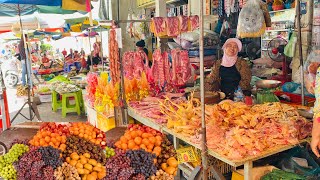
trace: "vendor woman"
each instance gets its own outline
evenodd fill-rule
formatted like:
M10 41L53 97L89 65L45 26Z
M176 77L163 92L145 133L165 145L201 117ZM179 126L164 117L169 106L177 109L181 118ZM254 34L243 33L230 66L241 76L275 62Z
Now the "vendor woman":
M212 91L216 91L220 90L225 93L227 98L232 99L235 91L239 85L245 95L249 97L251 88L250 84L251 78L251 71L246 61L238 57L238 53L242 48L242 44L240 40L236 38L229 38L224 44L222 48L224 53L223 54L222 60L216 61L209 76L205 80L205 86L206 90Z

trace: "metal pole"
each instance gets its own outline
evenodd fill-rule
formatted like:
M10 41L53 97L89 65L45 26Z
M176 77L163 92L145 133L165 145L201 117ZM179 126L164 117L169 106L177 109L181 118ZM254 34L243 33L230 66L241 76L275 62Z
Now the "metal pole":
M89 39L89 43L90 57L91 64L90 71L93 71L93 56L92 58L93 55L91 45L91 28L89 28L89 33L88 37Z
M201 144L202 154L203 180L207 180L208 178L207 150L206 141L206 130L205 111L205 105L204 101L205 97L204 86L204 61L203 63L204 55L203 39L204 35L204 28L203 13L204 15L203 8L203 4L204 6L203 0L200 0L200 40L199 38L200 46L200 84L201 104L201 113L202 129L201 127L202 139Z
M301 13L300 0L297 0L296 11L297 20L298 36L299 54L300 65L301 75L301 93L302 105L305 105L305 101L304 86L304 76L303 63L304 65L303 59L302 48L301 25Z
M102 67L102 71L104 71L104 64L103 59L104 61L103 56L103 50L102 46L103 48L102 44L103 40L102 35L102 28L100 25L100 34L101 38L100 47L101 57Z

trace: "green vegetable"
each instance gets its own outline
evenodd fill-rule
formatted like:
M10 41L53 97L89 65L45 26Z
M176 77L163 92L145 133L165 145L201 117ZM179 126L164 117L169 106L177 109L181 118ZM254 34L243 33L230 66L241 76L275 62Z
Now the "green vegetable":
M260 179L262 180L303 180L307 179L305 177L294 173L288 172L282 170L274 169L275 170L271 170L273 171L265 175Z
M61 82L70 83L71 81L67 78L63 76L60 75L55 77L49 81L47 82L50 83L57 82Z

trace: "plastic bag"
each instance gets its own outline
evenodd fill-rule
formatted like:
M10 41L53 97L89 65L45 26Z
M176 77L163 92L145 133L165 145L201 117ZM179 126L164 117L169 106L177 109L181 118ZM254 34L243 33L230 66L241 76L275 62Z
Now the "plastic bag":
M182 33L182 34L178 36L178 38L186 40L191 42L195 42L195 41L199 40L200 37L198 33L194 32L185 32L187 33Z
M190 43L189 41L182 39L178 38L174 38L174 40L177 44L182 45L180 46L184 49L188 49L187 50L192 47L191 41Z
M180 45L175 42L169 42L167 43L170 49L175 49L177 48L181 49L182 47Z
M301 147L295 147L289 151L287 157L286 157L281 161L279 165L282 169L283 170L290 172L296 173L302 175L312 177L314 176L315 178L320 172L320 167L310 155L306 149ZM295 158L293 157L306 159L308 163L308 167L304 167L300 166L293 158Z
M245 6L244 6L239 15L237 30L237 36L240 38L262 37L260 36L265 33L266 25L263 12L260 7L260 2L257 0L249 0Z
M304 69L305 85L309 93L314 94L315 83L317 70L320 65L320 51L318 50L312 50L310 54L308 56L303 68Z
M284 50L284 54L289 57L293 57L295 52L295 47L297 40L296 32L292 32L294 33L292 34L288 43L285 47Z

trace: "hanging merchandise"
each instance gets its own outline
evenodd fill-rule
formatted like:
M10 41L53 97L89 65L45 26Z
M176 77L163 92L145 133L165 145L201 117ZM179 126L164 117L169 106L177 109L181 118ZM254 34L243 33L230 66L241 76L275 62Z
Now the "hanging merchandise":
M184 50L177 49L173 49L172 51L171 49L172 63L172 69L171 78L172 76L171 83L175 86L181 86L185 84L189 79L191 76L191 67L188 54L188 51Z
M154 33L155 35L155 36L159 37L161 36L165 36L167 32L166 19L162 17L156 17L152 18L152 19L150 27L150 31Z
M166 82L169 80L170 72L170 66L169 62L168 53L166 52L161 53L161 51L162 50L158 49L154 51L153 56L153 64L151 68L153 80L153 81L157 87L158 85L161 89L162 88L164 87Z
M218 5L218 13L219 17L223 17L225 12L224 9L224 0L219 0Z
M292 58L294 56L296 44L297 42L297 36L296 32L293 32L288 43L285 47L284 49L284 53L287 57L291 57Z
M320 50L316 50L314 48L308 56L303 68L304 68L305 81L305 85L307 89L308 92L312 94L315 94L315 82L317 74L317 70L320 65Z
M179 16L178 16L180 23L180 31L181 33L189 31L188 30L188 16L185 16L181 15Z
M179 19L178 17L168 17L166 18L167 30L167 35L170 36L174 37L179 35L180 34Z
M199 26L199 16L195 15L196 16L190 16L189 19L189 27L190 25L189 30L192 31L198 28Z
M246 5L247 0L239 0L239 7L242 8Z
M110 31L109 46L109 52L110 68L112 84L115 85L116 83L120 81L120 69L119 54L118 43L116 39L116 33L115 29L111 29Z
M148 61L148 57L147 56L143 50L139 50L141 51L134 51L136 52L131 51L125 52L122 59L124 63L124 74L126 78L130 79L130 80L134 78L139 79L141 78L142 73L146 73L148 66L143 63L146 61Z
M258 0L249 0L245 6L244 6L239 15L239 17L237 29L237 36L240 38L247 38L262 37L260 36L265 33L266 25L264 17L263 12L260 7L260 4Z
M62 0L62 9L67 10L72 10L87 11L87 12L91 11L91 7L90 0Z
M263 12L264 18L266 25L266 27L271 27L272 24L270 14L268 10L268 6L265 2L261 1L260 2L260 8L261 8Z

